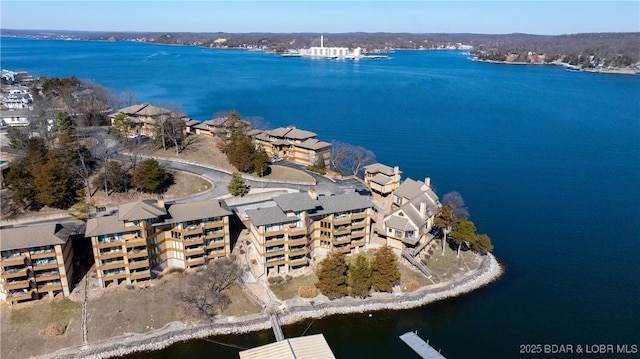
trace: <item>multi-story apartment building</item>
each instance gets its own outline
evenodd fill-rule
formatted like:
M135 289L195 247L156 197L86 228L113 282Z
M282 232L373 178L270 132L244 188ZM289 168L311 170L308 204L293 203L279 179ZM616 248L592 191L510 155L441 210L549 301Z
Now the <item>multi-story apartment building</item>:
M312 132L298 129L293 126L288 126L266 131L252 131L251 134L256 144L260 146L264 149L268 156L275 157L280 157L291 162L307 166L310 165L328 168L330 163L330 143L316 139L317 134Z
M60 294L67 297L70 293L73 270L73 246L70 238L77 230L77 223L51 223L53 224L37 225L26 227L3 228L0 243L1 256L0 263L0 298L11 304L40 299L47 295L53 297Z
M183 115L166 108L157 107L147 103L133 105L120 109L109 115L112 126L116 116L121 113L128 119L129 123L128 135L133 136L142 135L153 138L155 137L158 125L162 120L171 119L179 120L182 122L178 122L182 127L182 133L190 133L194 127L201 122L191 119Z
M147 200L120 205L115 212L105 216L90 219L87 223L85 236L91 239L99 282L105 287L112 283L118 284L123 282L130 283L151 279L152 268L162 269L168 267L190 268L205 264L210 259L228 255L230 251L229 218L230 212L220 201L207 201L165 205L162 201Z
M312 190L308 193L294 193L277 196L273 200L277 206L247 210L248 224L252 242L265 273L285 273L298 268L308 266L310 258L333 251L349 254L363 250L369 244L372 219L374 215L373 204L367 199L355 193L327 196L319 196Z

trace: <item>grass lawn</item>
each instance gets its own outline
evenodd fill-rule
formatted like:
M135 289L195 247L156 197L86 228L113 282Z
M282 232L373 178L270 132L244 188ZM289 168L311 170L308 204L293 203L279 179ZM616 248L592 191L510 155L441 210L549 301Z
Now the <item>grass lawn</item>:
M298 288L302 286L314 286L318 279L314 273L309 274L294 278L287 282L282 282L284 283L270 285L270 288L277 298L281 300L287 300L292 298L296 296L298 292Z
M226 293L232 300L231 304L222 312L223 315L232 316L240 316L257 313L260 313L262 308L261 305L255 303L246 295L242 289L236 285L235 285L226 291Z
M67 324L71 319L80 317L81 315L82 304L66 299L56 300L49 303L44 303L41 305L36 305L31 307L13 310L10 317L10 324L15 325L27 325L34 324L43 327L52 323L56 323Z

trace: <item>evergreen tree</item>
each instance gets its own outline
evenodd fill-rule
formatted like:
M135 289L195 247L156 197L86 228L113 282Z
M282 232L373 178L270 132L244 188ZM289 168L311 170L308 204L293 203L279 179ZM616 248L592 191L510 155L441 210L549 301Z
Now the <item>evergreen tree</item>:
M351 291L351 295L355 297L359 297L363 298L369 295L372 284L372 270L368 258L362 253L355 257L353 263L349 267L349 276Z
M130 126L130 118L120 112L113 117L113 121L111 129L111 133L121 142L127 141L126 140Z
M36 191L32 184L33 179L29 170L26 159L19 159L11 162L5 180L7 185L13 192L13 201L17 204L24 207L29 205L33 208L38 208L39 206L35 201Z
M165 187L169 179L169 175L160 165L156 159L148 159L137 166L131 178L131 184L136 187L146 192L153 192L160 193Z
M75 131L72 119L63 112L58 112L56 115L56 138L58 141L58 146L65 147L69 145L74 141L74 137Z
M70 165L66 160L65 156L57 151L49 151L46 157L46 162L39 166L32 169L33 183L36 193L35 199L40 203L47 206L58 208L69 208L75 199L75 193L78 187L74 177L72 175L72 170Z
M494 248L491 241L490 237L486 234L478 234L475 239L475 240L472 244L472 248L480 253L484 253L491 252Z
M230 181L227 186L228 192L234 196L244 196L248 191L247 185L238 172L234 172Z
M443 234L441 243L442 245L442 255L444 255L447 240L447 236L451 231L452 229L459 221L458 217L455 214L452 205L445 205L440 209L440 213L435 217L434 222L435 227L440 228Z
M459 257L461 247L463 243L468 243L470 244L474 242L476 238L476 228L473 222L468 220L463 220L457 225L451 233L454 241L458 246L457 253L457 257Z
M398 257L394 253L391 247L385 245L385 246L377 250L376 249L372 263L372 288L377 291L391 292L394 286L400 284L401 275L400 274Z
M347 277L347 266L344 254L338 253L330 253L327 257L320 262L320 266L316 273L318 280L315 285L320 291L330 299L334 299L346 296L348 294Z

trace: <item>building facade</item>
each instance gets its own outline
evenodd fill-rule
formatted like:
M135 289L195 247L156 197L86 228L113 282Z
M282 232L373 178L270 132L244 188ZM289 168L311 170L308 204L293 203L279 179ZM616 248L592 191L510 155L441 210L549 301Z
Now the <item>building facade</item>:
M229 216L231 212L218 201L208 201L166 205L161 201L147 200L120 205L117 210L109 215L90 219L87 224L85 236L91 239L98 277L101 285L105 287L110 284L131 283L151 279L153 269L161 270L168 267L191 268L205 264L210 260L230 254Z
M252 243L264 273L287 273L291 270L308 266L312 257L326 254L332 250L347 254L356 253L365 249L370 240L372 219L374 215L373 204L367 199L355 193L319 197L313 189L308 193L294 193L281 195L272 199L277 206L247 210L248 224Z
M387 244L395 249L406 250L417 252L433 237L430 233L433 227L433 222L436 215L438 215L441 205L437 196L432 189L430 185L430 179L426 178L424 182L419 182L409 178L404 181L393 193L393 202L392 206L393 212L384 218L383 223L383 234L387 240Z
M312 132L298 129L293 126L288 126L266 131L252 131L251 135L257 145L263 148L269 157L279 157L285 160L298 164L306 166L318 166L324 168L329 168L330 162L330 143L316 139L317 134Z
M2 239L0 243L1 256L0 263L0 298L11 304L40 299L46 296L53 297L59 295L68 296L71 289L73 270L73 246L70 237L77 232L79 225L74 223L55 223L51 224L24 227L8 228L2 228Z
M380 163L375 163L364 167L364 181L370 190L381 195L386 196L392 193L400 186L401 178L401 172L397 166L393 168Z

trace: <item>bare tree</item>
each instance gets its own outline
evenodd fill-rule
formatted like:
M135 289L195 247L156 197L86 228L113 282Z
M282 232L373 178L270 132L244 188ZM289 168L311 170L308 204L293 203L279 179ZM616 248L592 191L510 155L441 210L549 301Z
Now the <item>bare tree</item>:
M219 313L230 303L230 298L223 292L230 288L240 277L242 272L240 268L232 257L226 257L217 259L208 264L204 269L187 277L187 282L183 289L176 293L176 297L180 302L186 314L195 319L203 317L213 321L214 316Z
M343 174L350 174L357 177L363 169L363 167L371 163L375 160L375 155L372 151L368 150L363 147L340 142L332 142L330 161L331 168Z

